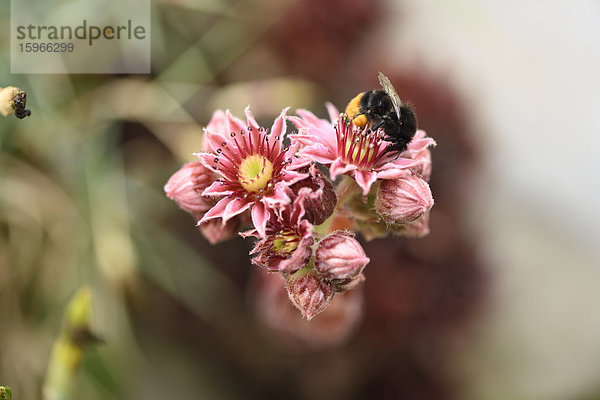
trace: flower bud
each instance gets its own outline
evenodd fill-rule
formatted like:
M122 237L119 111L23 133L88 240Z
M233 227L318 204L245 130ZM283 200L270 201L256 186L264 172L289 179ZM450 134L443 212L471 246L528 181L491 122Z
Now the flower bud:
M313 237L309 235L301 238L296 234L290 230L282 230L270 235L258 242L250 254L258 254L252 260L253 265L264 267L272 271L278 271L287 274L292 274L305 267L308 263L313 253L311 246L313 245L314 241Z
M199 162L192 162L185 165L172 175L164 188L167 196L176 202L179 207L191 214L198 220L211 208L215 205L216 201L214 197L206 196L202 196L202 191L213 183L216 177L215 174Z
M370 261L359 242L355 239L351 233L342 231L337 231L328 235L320 241L316 251L315 260L315 268L325 279L332 280L352 278L359 275L369 261Z
M427 182L416 176L413 175L394 180L382 180L379 187L375 204L378 213L387 223L404 224L415 221L428 211L433 206L434 202L431 191Z
M292 186L293 191L303 198L305 210L305 218L309 220L313 225L319 225L325 222L334 211L337 201L336 195L331 181L322 174L313 163L308 169L309 175L306 179L301 180Z
M334 291L332 285L328 282L322 279L315 270L301 270L288 279L287 286L288 296L292 302L301 312L303 317L310 320L325 309L331 301L334 295Z

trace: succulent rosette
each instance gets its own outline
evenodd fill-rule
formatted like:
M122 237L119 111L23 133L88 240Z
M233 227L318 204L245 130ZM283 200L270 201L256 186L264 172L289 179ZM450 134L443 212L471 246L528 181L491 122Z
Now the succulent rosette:
M303 156L315 161L329 166L331 180L342 174L347 174L353 177L362 190L364 196L368 195L372 185L379 179L397 179L404 176L412 170L420 170L427 169L422 165L427 162L425 149L431 145L435 144L434 140L426 137L424 131L418 131L412 143L417 139L417 143L408 146L408 157L404 157L404 152L398 157L395 152L385 152L390 143L384 140L384 133L382 128L375 132L370 132L353 124L331 104L327 103L327 107L331 121L324 120L319 118L309 111L301 109L297 111L298 117L293 116L288 117L296 126L299 130L298 134L291 135L292 143L301 145L300 152Z
M249 209L253 224L263 238L266 234L266 225L272 213L291 202L285 188L307 177L306 173L296 171L310 162L294 157L299 144L288 147L281 145L286 133L285 116L287 109L283 110L270 129L260 127L247 107L245 123L226 111L224 120L214 124L214 129L206 129L206 139L208 146L208 151L196 154L201 162L220 176L208 187L203 191L202 196L217 196L221 199L201 218L200 223L221 217L223 223Z

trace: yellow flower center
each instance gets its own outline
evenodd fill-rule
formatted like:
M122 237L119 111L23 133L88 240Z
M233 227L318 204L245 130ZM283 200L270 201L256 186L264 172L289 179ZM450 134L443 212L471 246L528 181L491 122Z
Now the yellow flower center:
M277 254L282 255L286 255L292 253L297 248L299 243L299 238L295 231L289 230L283 230L278 233L273 240L271 250Z
M258 192L266 188L272 178L273 170L273 164L262 155L255 154L248 157L243 160L239 167L238 179L242 187L249 192Z

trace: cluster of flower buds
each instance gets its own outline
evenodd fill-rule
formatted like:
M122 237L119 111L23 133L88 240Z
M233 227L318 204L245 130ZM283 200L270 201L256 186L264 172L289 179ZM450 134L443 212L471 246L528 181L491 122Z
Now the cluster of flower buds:
M289 297L305 318L310 320L329 305L335 294L352 289L365 280L363 271L369 260L354 234L357 230L368 240L395 232L406 236L419 237L428 233L428 213L434 202L427 182L432 171L429 147L436 143L419 130L403 153L386 152L388 142L382 129L375 132L354 125L332 105L327 105L331 120L320 119L307 110L297 110L297 116L287 116L287 109L283 110L270 129L260 126L247 108L245 122L227 112L216 111L206 127L201 152L196 154L199 161L186 164L170 178L165 187L166 194L196 219L199 229L211 243L217 243L239 233L244 237L254 237L258 239L251 252L253 264L284 276ZM291 122L298 130L286 136L287 121Z

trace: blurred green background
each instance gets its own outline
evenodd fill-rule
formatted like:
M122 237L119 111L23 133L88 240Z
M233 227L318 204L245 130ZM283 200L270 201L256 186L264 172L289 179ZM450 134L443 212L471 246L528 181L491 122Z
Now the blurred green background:
M9 51L10 8L7 0L0 2L0 86L17 86L27 91L31 118L0 118L0 384L12 387L14 399L40 399L54 341L60 336L68 303L82 285L92 292L91 328L104 342L86 350L71 399L466 399L583 400L600 398L600 273L596 246L600 235L598 169L600 118L597 110L600 58L599 7L594 1L538 2L345 0L154 0L152 4L152 73L148 75L11 75ZM238 116L249 103L258 121L268 126L283 107L307 108L324 118L326 100L342 108L355 93L377 87L377 70L390 77L401 97L415 104L420 127L439 142L433 153L431 236L421 240L394 238L364 243L370 260L355 325L337 340L336 321L305 323L297 335L276 330L260 315L262 279L249 261L250 240L237 239L211 247L194 227L194 221L165 196L162 188L170 176L200 148L202 128L216 108L229 109Z

